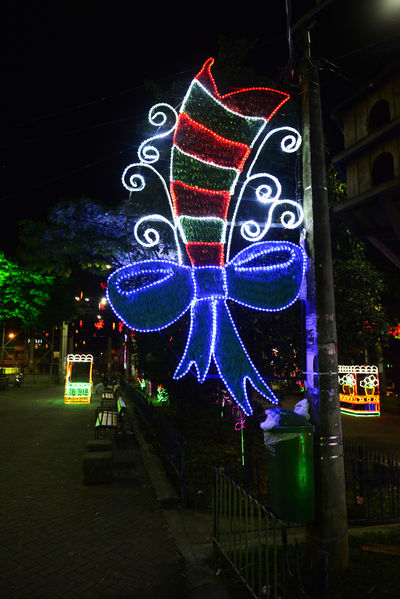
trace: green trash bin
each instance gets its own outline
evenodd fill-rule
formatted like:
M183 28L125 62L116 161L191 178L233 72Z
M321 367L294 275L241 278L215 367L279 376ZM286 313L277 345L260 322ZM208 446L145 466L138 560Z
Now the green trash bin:
M267 457L267 474L269 483L270 503L273 512L280 518L292 522L306 522L314 519L314 471L313 448L313 427L306 418L293 412L275 408L266 411L267 419L261 426L264 431L264 441ZM263 426L268 420L270 429L266 430Z

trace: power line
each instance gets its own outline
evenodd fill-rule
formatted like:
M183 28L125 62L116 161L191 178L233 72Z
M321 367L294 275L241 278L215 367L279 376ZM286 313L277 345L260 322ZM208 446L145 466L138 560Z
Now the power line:
M57 133L49 134L45 136L17 141L12 143L0 146L0 149L5 149L33 143L40 143L49 140L64 136L71 135L98 128L103 127L109 126L126 122L137 118L136 115L132 117L126 117L119 119L111 121L99 123L76 129L61 131Z
M82 172L95 166L103 162L113 159L115 156L123 154L131 150L133 146L131 146L125 150L121 150L106 157L104 157L96 161L89 164L86 164L61 175L48 179L47 180L24 189L18 191L18 192L4 196L0 200L1 201L6 201L25 194L56 182L66 178L77 173Z
M390 42L398 38L400 42L400 34L397 33L387 38L383 38L371 44L357 48L345 54L336 57L331 60L335 61L339 61L357 53L374 48L384 43Z
M80 110L89 106L93 106L136 91L140 89L144 89L146 87L146 83L142 83L142 84L105 96L74 105L65 109L36 117L24 122L12 124L12 126L1 130L4 131L16 127L20 128L53 118L64 115L68 113ZM197 66L192 69L188 69L167 75L154 81L154 83L159 84L159 83L172 78L176 78L191 72L196 72Z

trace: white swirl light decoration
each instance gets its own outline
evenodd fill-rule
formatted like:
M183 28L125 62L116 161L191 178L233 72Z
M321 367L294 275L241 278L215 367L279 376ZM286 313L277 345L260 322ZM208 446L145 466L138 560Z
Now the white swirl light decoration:
M154 173L161 183L168 200L173 220L175 222L175 218L172 201L166 181L155 168L149 164L143 163L134 163L126 167L122 175L122 184L128 191L133 192L142 191L146 185L146 180L144 176L136 171L140 168L145 168L150 170ZM175 243L179 263L182 264L182 256L177 234L177 225L172 223L166 218L161 215L147 215L137 221L134 228L134 234L136 239L141 246L150 248L159 244L160 238L159 233L154 229L149 228L144 234L144 241L141 240L137 232L140 225L147 220L153 220L165 222L173 229Z
M142 191L145 187L145 178L140 174L136 172L130 174L131 169L137 168L143 165L140 164L137 163L128 165L124 170L121 178L123 186L130 192L135 192Z
M287 153L291 153L296 152L299 148L301 144L302 140L300 133L296 129L289 127L285 127L281 129L284 130L290 131L288 135L284 136L281 142L281 150ZM280 130L280 129L275 129L273 133Z
M285 199L279 200L282 188L278 178L268 173L262 173L248 177L241 189L232 220L227 248L227 259L229 256L230 248L235 221L237 213L244 191L250 183L260 178L267 179L273 184L263 183L257 187L255 192L257 200L264 204L269 206L266 220L263 226L252 219L243 223L240 230L242 236L246 241L253 242L259 241L265 237L271 227L274 210L279 206L287 205L294 208L291 210L287 210L281 214L280 221L283 227L287 229L293 229L298 227L303 220L304 216L303 210L300 204L293 200Z
M177 228L165 216L154 214L152 215L147 215L139 219L134 226L134 235L137 242L144 247L149 248L157 246L160 242L160 234L155 228L149 227L143 232L141 237L139 233L139 229L145 222L152 221L161 222L168 225L173 231L179 264L182 264L181 250L177 236Z
M248 241L254 242L259 241L268 233L271 225L273 213L276 207L287 204L294 207L294 211L287 210L281 214L280 220L283 227L287 229L295 229L300 225L304 217L302 207L295 201L287 199L282 200L277 200L272 202L270 207L269 207L267 219L263 229L260 226L256 221L250 220L243 223L240 229L242 237Z
M168 110L173 115L174 119L173 125L171 126L165 131L149 138L143 141L139 147L138 154L139 159L142 163L151 164L158 161L160 156L159 150L155 146L151 145L152 141L163 138L171 134L175 128L178 120L178 115L175 109L167 103L160 103L153 106L149 111L148 118L151 125L158 127L162 127L166 124L168 116L167 114Z
M255 179L257 177L269 178L275 186L275 193L273 196L273 189L270 185L266 184L259 185L256 190L256 199L262 203L269 203L267 202L278 200L281 194L282 188L280 182L277 177L266 173L251 177L247 180Z
M292 211L287 210L281 215L280 220L283 227L289 229L294 229L300 225L304 217L302 207L295 201L287 199L280 200L281 189L281 185L279 181L275 176L268 174L262 174L258 176L267 177L272 180L276 188L275 195L273 195L273 190L270 185L263 184L257 187L256 192L256 197L259 202L266 204L270 203L267 220L261 234L261 227L254 221L248 221L243 224L241 228L241 233L244 238L249 241L257 241L266 235L271 225L272 217L274 211L276 207L285 204L292 206L297 212L297 218L294 210ZM255 179L254 175L251 179Z
M281 193L281 185L277 177L266 173L262 173L248 177L241 188L232 218L227 246L227 261L229 260L230 250L237 214L244 192L247 187L251 182L261 178L265 179L266 178L272 182L273 186L270 185L265 183L260 185L256 188L256 196L259 201L265 204L271 201L278 199ZM258 223L252 220L246 222L241 228L241 235L246 239L250 241L255 241L260 234L261 229ZM268 231L271 222L270 213L268 213L266 226ZM275 186L275 194L273 187ZM244 231L246 235L242 235Z
M268 133L264 138L258 149L250 166L248 172L248 177L250 177L254 166L257 160L259 155L267 141L274 135L281 132L287 132L287 135L284 136L281 141L281 149L286 153L292 153L296 152L299 148L301 144L302 140L300 133L295 129L288 126L276 128L268 132Z
M296 208L296 212L288 210L281 215L280 220L283 227L289 229L293 229L299 226L303 220L304 214L300 204L292 200L279 200L281 189L281 185L277 177L265 173L252 175L252 171L261 151L268 140L277 133L285 132L280 145L282 150L286 153L293 153L297 151L301 145L302 139L300 133L295 129L288 126L273 129L267 133L259 147L249 168L247 174L247 178L240 191L232 219L227 247L227 260L229 260L230 250L236 217L243 194L249 182L259 177L268 177L275 185L276 191L274 196L270 185L264 185L258 187L256 191L256 196L258 200L265 204L270 203L266 222L263 228L253 220L249 220L241 226L241 235L248 241L255 242L265 237L271 226L273 212L276 207L284 202Z
M304 213L301 205L297 201L287 199L283 199L278 201L273 208L274 210L275 206L287 204L295 209L295 211L288 210L282 213L280 218L282 226L287 229L294 229L298 227L303 221L304 217ZM297 219L294 212L297 211Z

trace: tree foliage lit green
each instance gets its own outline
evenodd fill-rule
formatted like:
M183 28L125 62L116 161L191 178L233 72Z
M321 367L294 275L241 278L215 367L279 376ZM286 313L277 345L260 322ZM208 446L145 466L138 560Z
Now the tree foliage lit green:
M41 273L24 269L18 264L7 259L2 251L0 254L0 321L11 320L17 320L23 325L30 325L36 323L44 307L49 301L54 280L52 276L45 275Z

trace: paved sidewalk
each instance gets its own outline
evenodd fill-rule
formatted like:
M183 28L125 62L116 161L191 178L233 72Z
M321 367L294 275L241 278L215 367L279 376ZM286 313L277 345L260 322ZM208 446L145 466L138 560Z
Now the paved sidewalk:
M124 459L115 470L115 479L111 484L83 485L83 458L87 441L94 438L93 427L97 398L89 405L63 405L63 386L25 386L0 392L0 444L1 456L0 477L0 596L9 599L23 598L92 598L103 597L153 599L190 597L185 562L161 508L142 461L140 448L135 439L123 454Z

